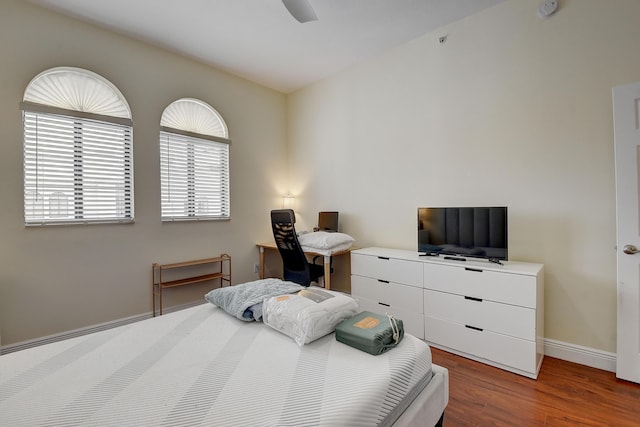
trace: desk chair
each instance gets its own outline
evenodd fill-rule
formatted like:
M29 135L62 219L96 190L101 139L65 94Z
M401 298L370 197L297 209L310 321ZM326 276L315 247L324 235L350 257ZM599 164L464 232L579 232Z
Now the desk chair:
M295 229L295 215L293 210L289 209L271 210L271 221L273 233L276 245L283 261L283 274L284 280L291 281L304 286L310 286L311 282L318 282L318 279L324 275L324 266L313 263L309 263L299 243Z

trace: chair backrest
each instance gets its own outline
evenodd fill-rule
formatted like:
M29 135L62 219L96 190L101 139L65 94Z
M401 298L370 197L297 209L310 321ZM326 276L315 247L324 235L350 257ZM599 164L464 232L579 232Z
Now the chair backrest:
M271 210L271 222L275 242L283 261L283 274L284 280L292 281L300 284L304 286L309 286L311 279L310 269L305 255L299 243L295 229L295 215L293 210L289 209Z
M322 211L324 212L319 212L318 217L318 231L331 231L338 232L338 211Z

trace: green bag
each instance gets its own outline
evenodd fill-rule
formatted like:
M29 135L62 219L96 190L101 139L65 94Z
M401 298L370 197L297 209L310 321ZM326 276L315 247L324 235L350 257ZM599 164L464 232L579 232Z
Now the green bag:
M337 325L335 333L337 341L374 355L379 355L394 347L402 340L404 334L403 321L390 315L382 315L367 311L365 311L343 321Z

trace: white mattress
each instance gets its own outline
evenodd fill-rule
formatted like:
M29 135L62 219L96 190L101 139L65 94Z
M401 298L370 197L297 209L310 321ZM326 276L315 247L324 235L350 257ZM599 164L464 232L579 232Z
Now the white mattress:
M102 332L0 356L0 426L60 425L175 426L219 425L224 426L274 426L337 425L360 426L385 425L392 423L432 377L431 353L428 345L408 334L398 347L382 355L372 356L336 341L333 334L300 348L289 338L261 323L239 321L211 304L203 305Z

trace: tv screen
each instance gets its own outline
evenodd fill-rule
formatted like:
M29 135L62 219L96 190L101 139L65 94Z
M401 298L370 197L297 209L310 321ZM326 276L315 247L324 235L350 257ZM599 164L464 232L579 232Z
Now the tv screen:
M425 207L418 209L418 251L430 254L483 258L494 260L508 260L507 215L507 207Z

